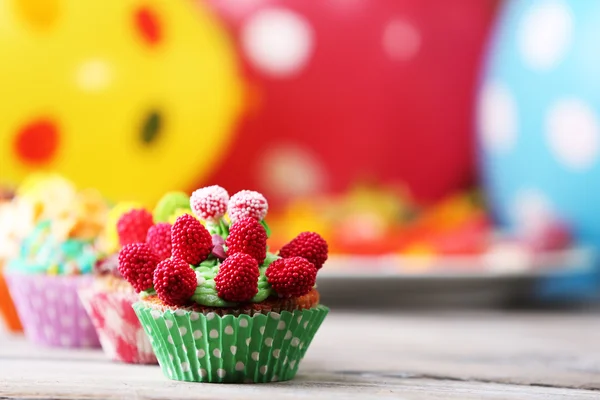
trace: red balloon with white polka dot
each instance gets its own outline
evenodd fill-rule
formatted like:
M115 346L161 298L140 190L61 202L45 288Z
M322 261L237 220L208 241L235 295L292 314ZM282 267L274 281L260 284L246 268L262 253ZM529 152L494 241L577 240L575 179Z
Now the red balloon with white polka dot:
M209 0L229 26L244 66L247 81L246 112L239 125L235 143L211 180L223 184L231 191L249 187L262 191L276 202L295 196L305 196L317 192L343 190L357 180L374 180L382 183L405 182L419 200L429 201L470 183L474 175L472 112L478 66L495 7L495 0L327 0L317 1L295 0Z

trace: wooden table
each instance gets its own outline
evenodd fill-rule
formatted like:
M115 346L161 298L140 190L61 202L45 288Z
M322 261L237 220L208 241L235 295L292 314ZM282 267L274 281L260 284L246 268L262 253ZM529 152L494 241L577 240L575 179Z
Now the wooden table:
M600 313L534 312L407 312L392 314L374 314L332 310L310 348L294 381L259 385L191 384L166 380L157 367L124 365L106 361L100 351L71 351L35 348L18 337L0 336L0 398L123 399L329 399L337 398L352 399L384 398L409 399L600 399Z

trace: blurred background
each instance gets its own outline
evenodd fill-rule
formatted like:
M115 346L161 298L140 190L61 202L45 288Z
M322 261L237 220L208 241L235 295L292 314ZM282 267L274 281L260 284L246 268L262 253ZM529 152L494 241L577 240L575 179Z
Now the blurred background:
M416 306L423 304L494 306L527 302L566 304L596 299L599 292L597 251L600 241L600 145L600 56L595 47L600 28L600 2L578 0L286 0L0 0L0 181L5 204L10 202L15 190L32 172L58 172L82 188L95 188L112 203L131 201L152 207L164 192L218 184L232 193L245 188L260 191L270 200L271 249L277 249L303 230L320 231L330 244L330 260L318 277L324 299L357 306L367 302ZM0 235L13 235L2 215ZM377 294L358 297L367 289Z

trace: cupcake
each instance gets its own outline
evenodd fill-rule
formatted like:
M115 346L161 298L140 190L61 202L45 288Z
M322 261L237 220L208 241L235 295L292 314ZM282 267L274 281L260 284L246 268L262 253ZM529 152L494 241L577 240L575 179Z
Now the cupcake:
M148 236L150 242L163 233L170 237L170 220L185 211L189 211L189 197L184 193L172 192L166 194L158 203L153 213L133 203L120 203L110 210L105 231L106 246L108 255L99 260L94 271L94 280L91 286L80 288L79 295L94 325L104 351L110 359L121 362L139 364L155 364L157 361L149 341L132 307L138 298L134 289L122 276L118 268L118 250L123 246L135 243L145 243ZM166 249L165 258L170 256L170 242Z
M119 271L139 294L140 300L133 307L148 337L164 374L170 379L198 382L267 382L288 380L293 378L315 334L328 312L328 308L319 304L319 295L315 287L317 273L327 258L327 243L316 233L304 232L275 254L268 251L267 240L270 232L265 220L269 204L261 194L251 191L242 191L231 197L219 185L195 190L190 199L191 213L182 213L168 229L162 227L160 235L149 234L145 243L135 243L124 246L119 253Z
M137 301L137 296L130 285L123 279L118 270L117 253L99 260L96 265L93 282L88 286L80 287L78 293L81 301L93 324L104 352L111 360L136 364L155 364L157 361L148 339L143 331L138 319L132 308L132 304Z
M66 347L95 347L99 345L95 331L77 296L77 287L90 283L92 271L100 252L97 240L103 228L107 210L105 201L97 192L89 190L78 191L67 181L55 175L36 181L34 187L27 187L28 198L33 200L36 224L34 228L21 243L18 256L9 260L4 272L8 288L28 338L38 344Z

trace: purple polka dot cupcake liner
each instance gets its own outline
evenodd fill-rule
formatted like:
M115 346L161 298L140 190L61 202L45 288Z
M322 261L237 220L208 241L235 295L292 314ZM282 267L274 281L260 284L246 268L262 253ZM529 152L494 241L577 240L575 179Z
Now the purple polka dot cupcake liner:
M212 312L206 314L183 309L165 310L141 301L133 306L145 332L149 338L164 375L169 379L194 382L223 383L264 383L290 380L294 378L310 344L329 311L327 307L320 305L310 309L298 310L292 312L284 311L280 313L227 315L220 316Z
M79 287L91 284L93 277L88 275L72 276L52 276L36 274L27 274L11 271L5 271L4 273L10 293L22 323L26 337L33 342L44 346L78 348L95 348L100 346L96 331L79 298L77 292Z

